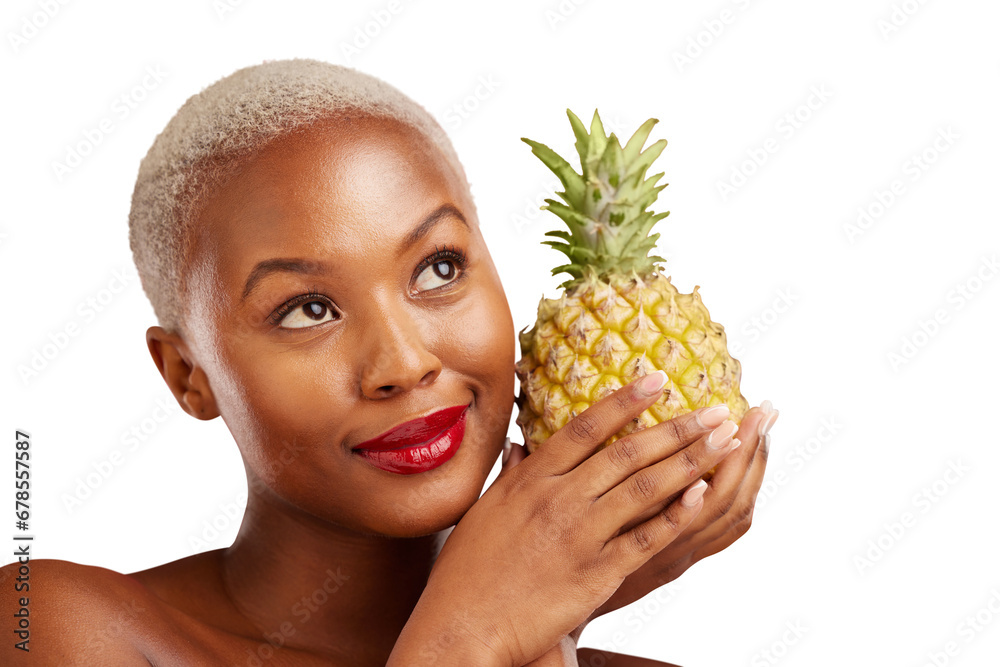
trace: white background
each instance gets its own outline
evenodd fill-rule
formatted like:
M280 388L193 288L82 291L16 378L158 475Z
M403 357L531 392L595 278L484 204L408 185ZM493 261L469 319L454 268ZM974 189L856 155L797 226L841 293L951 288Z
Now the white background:
M611 128L626 137L648 116L660 119L651 138L670 142L656 166L670 184L655 208L673 213L657 227L669 274L684 292L696 285L743 363L743 391L752 405L770 398L779 410L766 482L750 532L730 549L696 565L675 584L592 624L580 643L692 665L925 665L987 665L1000 655L1000 544L997 529L997 356L1000 230L997 218L1000 4L986 2L740 0L697 3L574 1L484 3L402 0L385 27L371 22L390 2L241 2L68 2L47 18L36 1L4 2L2 167L4 214L0 219L0 291L3 301L3 434L23 428L33 434L33 524L35 557L61 558L129 572L231 543L245 497L245 481L235 445L221 420L198 422L175 408L165 419L156 402L175 407L145 348L144 331L155 319L135 276L127 239L127 215L137 166L153 139L186 98L233 70L268 58L312 57L357 67L392 83L435 114L452 138L470 177L482 225L520 330L533 322L538 298L557 294L550 271L564 256L538 242L561 222L536 208L552 191L548 172L519 139L525 135L574 156L567 106L588 120L596 106ZM124 461L71 511L64 502L117 449ZM112 130L67 174L54 169L107 118ZM36 375L22 376L36 352L50 356ZM344 53L366 27L375 35L354 54ZM79 331L59 349L47 346L74 323ZM133 427L146 432L133 449L122 440ZM109 293L116 271L126 274L126 289ZM0 494L13 495L9 460ZM89 313L87 299L107 298L99 313Z

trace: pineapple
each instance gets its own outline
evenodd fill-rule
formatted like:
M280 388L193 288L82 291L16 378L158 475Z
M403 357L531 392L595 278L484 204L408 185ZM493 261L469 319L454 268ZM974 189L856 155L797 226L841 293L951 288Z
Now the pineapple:
M692 294L680 294L656 263L665 259L648 255L660 234L647 235L654 224L669 214L647 211L665 185L656 185L663 172L646 179L645 173L667 144L662 139L642 150L656 119L646 120L623 147L614 133L607 135L596 109L589 132L575 114L567 109L581 162L582 175L546 145L524 138L536 156L558 176L565 191L556 193L563 201L547 199L544 208L560 217L570 229L545 233L560 240L542 241L566 254L570 261L552 270L553 276L564 272L573 277L560 285L565 290L559 299L541 299L534 327L518 334L522 357L514 366L520 383L518 423L529 454L584 409L636 378L662 368L670 377L662 395L655 403L601 446L606 447L629 433L651 426L700 407L725 403L738 423L749 408L739 389L741 365L729 355L723 326L711 320L695 285Z

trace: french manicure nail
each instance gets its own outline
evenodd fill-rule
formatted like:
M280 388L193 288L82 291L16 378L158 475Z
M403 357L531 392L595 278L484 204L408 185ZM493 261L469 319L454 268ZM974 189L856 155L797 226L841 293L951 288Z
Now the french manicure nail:
M773 405L770 400L766 400L761 403L760 408L765 414L767 414L773 411Z
M707 446L712 449L718 449L732 437L738 431L738 427L732 420L726 420L724 423L711 432L706 442Z
M695 412L695 420L702 429L713 428L721 424L725 418L729 415L729 408L725 405L718 405L702 409Z
M696 505L698 501L702 498L707 488L707 484L704 480L700 480L687 490L682 497L682 503L689 507Z
M659 370L647 375L639 382L638 388L639 394L645 397L650 397L657 394L666 384L668 377L665 371Z
M760 424L759 436L762 437L766 435L774 424L780 412L774 409Z
M730 450L728 451L732 451L736 449L742 444L741 440L737 438L733 438L731 442Z

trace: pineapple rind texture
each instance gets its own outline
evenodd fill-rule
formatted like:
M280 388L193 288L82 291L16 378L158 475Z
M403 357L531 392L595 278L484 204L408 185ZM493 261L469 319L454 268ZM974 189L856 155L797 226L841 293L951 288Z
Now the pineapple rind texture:
M517 419L529 453L586 408L636 378L656 370L664 370L669 378L661 398L601 446L608 446L625 435L649 427L703 406L727 404L733 420L739 422L750 407L740 391L741 364L729 354L723 325L712 321L695 285L692 294L681 294L661 272L641 276L634 272L601 276L588 271L584 281L567 290L559 299L541 299L535 326L519 334L522 357L515 366L523 394Z

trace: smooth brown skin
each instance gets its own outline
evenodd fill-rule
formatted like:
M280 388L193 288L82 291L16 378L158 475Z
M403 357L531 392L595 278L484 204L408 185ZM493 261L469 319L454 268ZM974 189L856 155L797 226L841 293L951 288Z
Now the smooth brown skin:
M576 662L576 641L588 620L625 605L680 575L690 564L725 547L745 531L764 469L755 434L760 411L751 411L741 424L742 447L722 462L703 501L686 509L674 498L726 455L704 452L705 429L691 429L691 416L637 433L648 454L633 469L663 470L656 499L630 505L628 469L608 463L615 450L575 437L572 422L530 458L519 445L483 499L477 500L502 447L513 406L515 338L507 299L483 239L470 195L436 147L419 133L391 119L362 118L328 123L273 143L210 198L198 221L200 232L189 260L186 333L150 327L146 340L158 370L185 411L199 419L224 418L243 456L249 484L247 511L234 545L127 575L96 567L45 559L32 561L32 654L0 644L2 664L171 665L255 664L255 654L266 665L385 665L398 640L451 640L437 664L460 664L465 650L504 664L561 665ZM350 451L352 446L414 417L470 401L465 438L455 457L434 471L404 476L378 470ZM565 498L578 544L557 560L519 547L551 525L552 497ZM304 329L282 330L267 320L281 304L310 291L335 309L335 318ZM417 290L417 265L444 244L465 249L470 264L442 289ZM299 257L328 263L322 273L271 273L242 301L244 283L257 261ZM606 429L629 420L649 404L623 399L631 385L590 409ZM625 526L651 516L659 527L657 549L628 550L634 529L614 539ZM448 214L415 244L399 244L429 213L451 203L469 225ZM469 622L470 599L483 613L470 633L448 638L453 622ZM429 266L421 271L420 289L447 283ZM614 667L662 663L606 653ZM0 609L16 608L12 585L0 585ZM486 624L504 613L526 622L499 627ZM402 644L393 656L397 664L418 664ZM580 515L581 497L604 512ZM300 304L286 318L308 321ZM11 564L0 569L3 582L17 571ZM621 478L596 483L602 469ZM490 561L484 544L502 557Z

